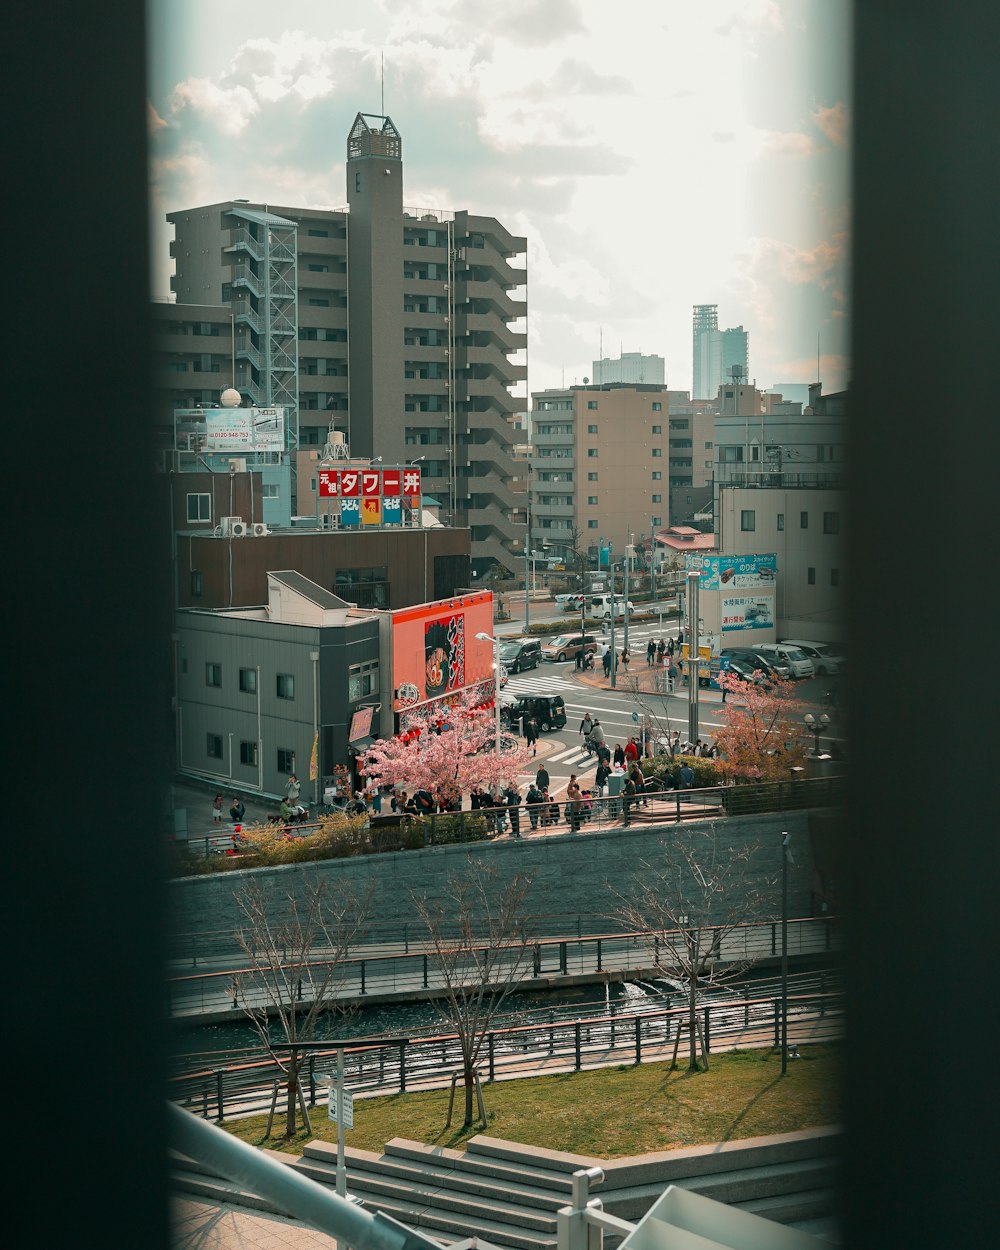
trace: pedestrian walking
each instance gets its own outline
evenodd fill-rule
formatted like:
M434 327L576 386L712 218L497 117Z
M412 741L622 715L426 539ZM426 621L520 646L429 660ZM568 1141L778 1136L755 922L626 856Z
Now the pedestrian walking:
M585 653L583 644L581 643L576 651L575 658L575 665L577 670L582 670L584 666L584 657Z
M625 755L623 746L620 743L615 745L613 756L613 766L617 768L624 768L625 762Z
M623 826L627 827L631 824L632 808L635 801L636 788L634 782L630 777L625 783L622 793L623 797Z
M626 767L630 767L636 763L639 755L639 750L636 744L634 737L630 737L624 748L624 758L626 763Z
M223 799L222 795L217 793L212 803L213 819L213 823L222 823L223 819Z
M650 638L647 644L647 650L646 654L647 662L647 667L652 667L656 656L656 643L654 639Z
M517 786L511 783L505 793L505 800L507 807L507 813L510 824L512 838L520 838L519 809L522 799Z
M670 638L667 643L666 650L668 656L672 659L675 653L675 646L674 639Z
M600 796L604 796L606 784L611 772L610 768L606 762L602 760L599 761L595 775L595 785Z
M605 646L602 656L602 665L605 678L610 678L611 673L612 655L609 647Z
M536 787L543 792L548 790L551 783L549 775L543 763L538 769L536 774L535 783Z
M573 774L567 787L566 798L567 818L571 832L578 832L581 824L583 808L582 797L582 791Z
M531 750L533 756L537 756L537 744L539 733L539 729L537 719L532 715L525 724L525 736L526 744Z
M544 797L542 791L532 782L528 788L526 795L526 805L532 832L537 830L541 811L541 806Z
M621 653L620 661L626 674L629 672L630 652L629 648L624 648Z
M669 744L669 752L672 758L676 758L680 752L681 746L679 735L679 731L674 731L674 732Z
M662 636L656 644L656 652L657 662L659 666L662 666L664 661L664 657L667 651L667 646Z
M668 691L672 693L679 675L678 669L671 656L667 667L668 683Z
M694 771L691 767L690 763L685 759L680 768L678 782L678 789L686 789L693 788L695 777Z

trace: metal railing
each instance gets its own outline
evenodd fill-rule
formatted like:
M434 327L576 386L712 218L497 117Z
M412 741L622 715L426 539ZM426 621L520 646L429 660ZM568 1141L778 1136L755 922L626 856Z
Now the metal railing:
M835 805L844 797L844 778L833 776L763 784L646 791L629 796L598 797L587 791L582 801L537 803L418 815L409 813L369 815L367 826L353 852L374 854L481 841L511 832L515 820L518 833L594 832L634 825L638 827L770 812L781 813ZM205 857L211 854L236 852L232 857L239 863L242 855L253 854L253 829L244 827L235 843L232 834L217 832L186 840L189 852ZM318 822L286 826L287 836L302 839L321 830Z
M545 980L550 988L555 978L644 973L653 977L660 957L659 938L646 932L608 932L598 934L531 939L527 956L517 968L517 981ZM356 955L335 961L333 998L349 1001L407 993L428 994L445 986L430 943L420 949L415 942L409 951ZM267 1008L271 1002L265 986L256 981L244 955L241 962L168 977L165 983L167 1015L178 1018L225 1015L246 1006ZM781 922L777 919L723 930L704 925L717 959L724 963L754 963L780 954ZM840 921L834 916L788 920L788 952L791 957L828 954L841 949ZM331 952L315 948L307 964L288 962L284 969L286 979L299 978L299 996L304 1005L308 1000L307 972L322 981L332 966ZM494 948L485 943L467 948L471 982L478 978L483 955ZM520 946L512 944L510 960L522 959ZM496 974L501 981L505 972L501 967Z
M687 1055L691 1021L688 1005L550 1020L488 1030L481 1052L481 1075L489 1082L611 1066L661 1061ZM360 1097L446 1087L463 1062L457 1033L402 1035L363 1039L345 1046L345 1088ZM238 1058L175 1075L167 1084L171 1100L204 1118L218 1120L267 1112L284 1077L274 1058ZM746 991L698 1003L696 1014L708 1054L735 1049L780 1049L782 999L778 993L755 997ZM839 989L788 995L787 1040L788 1048L838 1041L844 1033L844 995ZM337 1046L328 1042L281 1043L281 1051L296 1050L303 1063L301 1075L308 1104L314 1107L337 1063Z

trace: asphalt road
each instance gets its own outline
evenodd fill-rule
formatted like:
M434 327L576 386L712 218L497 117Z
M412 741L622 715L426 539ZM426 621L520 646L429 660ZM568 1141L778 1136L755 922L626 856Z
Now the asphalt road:
M566 704L567 727L542 736L538 760L544 761L551 778L554 798L564 792L571 773L592 781L597 759L588 755L578 728L586 712L601 720L610 748L640 730L644 717L649 715L655 736L679 731L682 742L688 738L689 695L685 686L666 696L646 692L636 693L589 684L596 679L592 674L577 674L573 660L563 663L542 661L536 669L511 676L504 687L504 695L545 694L561 695ZM635 658L630 666L632 673L646 672L645 650L648 638L676 638L680 628L675 617L660 624L659 620L630 624L628 645ZM720 692L702 687L699 692L699 737L712 741L722 722ZM796 694L817 716L828 710L822 704L832 679L816 677L796 683ZM531 620L565 623L567 633L580 626L575 614L558 612L550 601L532 604ZM523 617L496 624L497 637L518 637L523 631ZM839 726L835 717L830 732L821 735L821 751L839 738ZM616 650L624 645L623 624L617 621L615 631ZM603 683L603 675L598 667L595 677ZM522 777L525 782L533 776L533 769ZM663 607L673 607L672 599L664 602ZM652 603L654 613L660 605Z

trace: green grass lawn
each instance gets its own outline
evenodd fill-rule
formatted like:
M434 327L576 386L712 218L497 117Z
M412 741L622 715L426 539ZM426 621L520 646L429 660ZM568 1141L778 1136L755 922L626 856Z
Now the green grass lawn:
M510 1080L483 1087L488 1125L462 1129L464 1091L458 1088L452 1128L445 1128L449 1098L448 1089L354 1100L354 1129L346 1131L346 1145L379 1152L395 1136L459 1150L476 1133L605 1159L767 1135L836 1124L840 1121L840 1051L835 1045L800 1047L801 1059L789 1062L787 1076L781 1078L779 1054L769 1050L732 1052L712 1057L710 1071L690 1073L684 1064L671 1072L667 1061L553 1076ZM226 1130L254 1145L300 1154L307 1140L337 1141L336 1124L328 1118L325 1100L310 1110L312 1133L301 1130L289 1143L283 1139L284 1117L276 1112L271 1138L266 1136L266 1115L225 1122Z

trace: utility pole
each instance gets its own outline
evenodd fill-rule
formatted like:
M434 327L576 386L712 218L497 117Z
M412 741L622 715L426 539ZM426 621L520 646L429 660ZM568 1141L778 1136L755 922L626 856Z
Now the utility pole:
M610 672L612 689L616 689L616 674L617 660L615 646L615 619L614 602L615 580L615 565L609 563L611 590L610 635L610 647L611 659Z
M624 618L624 648L627 652L629 645L629 619L628 612L629 578L630 567L634 552L634 544L630 541L626 548L624 587L624 602L623 606ZM614 601L612 597L612 613L614 613ZM630 534L630 540L634 536Z
M699 610L699 592L700 572L693 570L688 572L687 617L686 637L688 648L688 740L692 743L696 742L699 736L699 654L698 650L699 634L698 616Z

